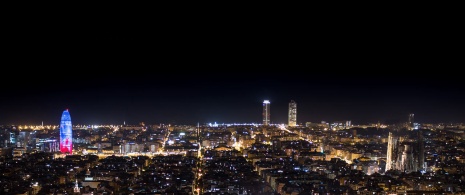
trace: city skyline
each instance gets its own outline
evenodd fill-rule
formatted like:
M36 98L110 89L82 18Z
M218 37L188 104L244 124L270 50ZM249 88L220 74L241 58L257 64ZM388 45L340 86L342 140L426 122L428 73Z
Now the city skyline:
M224 19L220 22L204 19L192 23L189 17L173 22L170 17L160 17L146 25L140 25L117 8L114 13L92 18L91 23L84 20L56 20L56 16L42 20L41 13L35 16L16 14L10 19L15 25L4 30L4 68L0 75L0 166L1 171L0 186L1 194L170 194L189 195L214 194L263 195L310 194L465 194L465 75L457 65L462 60L456 46L459 25L452 25L437 15L429 20L420 20L429 14L405 17L399 22L391 17L399 15L397 11L375 19L366 16L351 20L326 14L310 19L293 14L293 20L272 17L248 18L248 22ZM88 16L86 10L77 16ZM301 23L299 18L305 18L307 23Z
M142 73L137 75L129 74L92 74L70 73L65 80L49 76L31 76L35 82L31 83L10 82L2 92L0 99L0 125L36 124L55 125L61 122L55 117L68 108L73 114L73 124L138 124L142 122L149 124L168 123L172 124L223 123L262 123L262 100L268 100L272 103L269 122L276 124L288 124L288 107L291 100L299 103L297 123L313 122L313 123L350 120L355 124L408 122L410 113L415 113L415 122L424 123L461 123L465 121L464 87L459 81L457 77L437 79L418 77L388 77L366 75L352 78L342 77L310 76L304 73L284 74L270 72L266 78L261 78L255 72L243 73L234 71L225 73L197 72L188 73L154 74ZM4 84L9 81L1 79Z

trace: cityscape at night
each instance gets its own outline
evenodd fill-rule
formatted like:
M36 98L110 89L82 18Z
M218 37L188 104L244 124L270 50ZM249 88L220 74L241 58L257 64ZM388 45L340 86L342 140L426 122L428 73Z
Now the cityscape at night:
M366 35L341 36L325 32L315 38L319 41L306 41L307 33L265 34L210 38L208 44L199 37L187 37L178 31L171 36L154 36L147 32L139 37L137 32L126 34L119 31L119 23L107 24L101 21L102 28L94 31L81 30L68 34L38 33L21 39L9 49L9 69L0 75L0 194L11 195L214 195L266 195L439 194L465 194L465 89L463 72L443 65L453 58L423 45L403 48L400 40L389 36L381 41L375 35L365 39ZM434 68L409 66L404 64L434 64ZM32 68L24 68L24 64L33 64ZM303 50L303 45L316 51Z
M197 194L348 194L465 194L465 143L465 123L419 123L414 112L405 115L403 120L391 124L382 122L358 124L350 120L326 121L299 121L300 103L294 100L289 100L285 114L288 120L282 123L273 123L273 102L266 98L259 104L261 121L256 123L235 123L199 122L195 124L174 124L167 123L149 124L142 121L137 124L128 123L103 125L75 124L73 112L68 109L63 110L61 115L54 116L58 122L53 125L38 124L0 125L1 171L0 186L1 194Z

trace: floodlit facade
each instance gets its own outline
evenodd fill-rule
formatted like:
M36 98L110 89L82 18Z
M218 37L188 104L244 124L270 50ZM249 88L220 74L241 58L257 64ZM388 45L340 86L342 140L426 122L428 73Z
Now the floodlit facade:
M72 126L70 114L67 108L65 111L64 110L61 117L60 128L60 151L63 153L68 154L72 154Z
M416 137L416 139L409 139L395 135L391 132L389 132L388 140L387 157L386 166L385 170L399 170L403 172L413 172L425 169L424 141L422 130L418 130Z

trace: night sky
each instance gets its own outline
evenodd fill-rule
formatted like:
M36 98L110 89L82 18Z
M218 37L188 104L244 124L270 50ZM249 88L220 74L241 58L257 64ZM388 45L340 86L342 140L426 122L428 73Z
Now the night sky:
M409 113L415 113L415 123L448 123L465 122L465 92L463 71L452 67L458 58L457 52L441 47L441 43L433 40L426 43L412 34L381 37L376 34L343 33L319 31L310 35L297 29L293 31L245 31L197 33L185 33L181 31L165 31L158 33L118 31L116 24L107 30L102 26L98 31L84 30L71 33L64 31L49 33L20 33L6 54L5 65L0 75L0 125L23 124L59 125L62 110L69 109L73 124L137 124L141 122L148 124L169 123L173 124L222 123L262 123L262 100L270 100L271 123L287 123L288 103L293 99L297 104L297 123L351 120L353 124L381 123L395 123L407 121Z

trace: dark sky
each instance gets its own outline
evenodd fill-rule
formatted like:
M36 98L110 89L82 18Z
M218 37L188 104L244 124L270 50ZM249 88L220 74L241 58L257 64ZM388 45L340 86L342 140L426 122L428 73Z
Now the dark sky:
M384 31L380 28L353 32L354 29L334 28L328 30L293 27L276 29L269 26L263 29L257 27L240 29L224 28L198 32L191 28L171 30L161 29L157 31L129 30L114 24L96 28L40 32L12 32L12 43L8 45L0 78L2 88L0 92L0 124L47 124L58 125L63 110L68 109L74 124L132 124L143 122L150 124L166 123L191 124L212 122L225 123L262 122L262 100L271 100L271 123L287 123L287 105L292 100L297 101L297 123L350 120L355 124L378 122L394 123L407 121L409 113L415 113L415 121L420 123L465 122L465 92L463 71L454 67L461 62L459 52L446 47L447 37L440 40L409 31Z
M287 104L292 100L297 101L298 123L343 120L350 120L357 125L372 122L397 122L406 121L409 113L414 113L416 121L424 123L451 122L465 122L464 86L458 83L458 79L449 79L422 77L397 77L361 75L332 75L328 73L296 72L296 74L254 71L249 73L233 72L224 72L219 70L215 72L159 72L135 74L95 74L49 75L45 78L38 77L28 78L19 77L10 82L24 82L24 84L15 84L13 89L7 88L2 91L1 104L0 124L41 124L58 124L63 110L68 108L74 124L122 124L124 120L128 124L136 124L143 121L148 124L168 123L191 124L210 122L226 123L261 122L262 102L266 99L271 101L271 119L273 123L287 123Z

